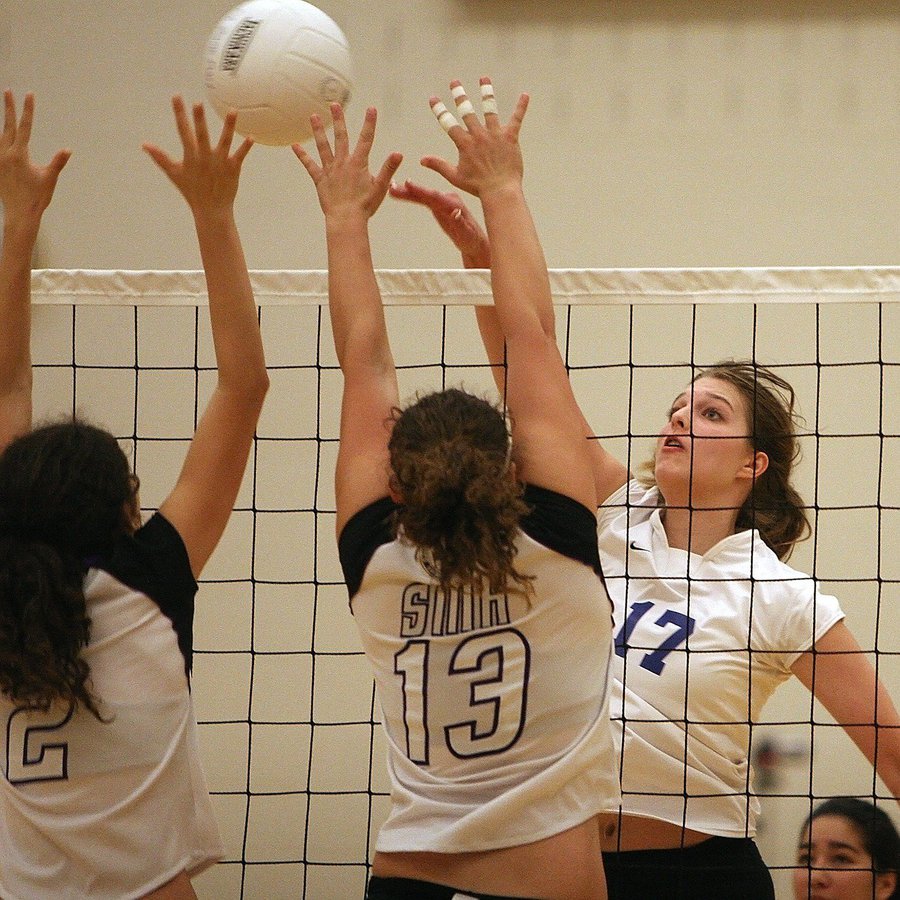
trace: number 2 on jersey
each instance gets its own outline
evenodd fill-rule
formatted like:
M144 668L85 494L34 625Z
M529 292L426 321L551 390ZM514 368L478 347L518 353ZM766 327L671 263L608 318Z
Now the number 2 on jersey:
M52 733L60 729L69 722L73 713L73 707L63 714L57 711L46 712L19 707L10 714L7 724L7 744L6 777L10 783L17 784L38 781L63 780L68 777L68 743Z
M448 751L458 758L469 758L502 752L512 746L520 736L525 719L530 653L526 640L517 630L507 629L470 636L462 641L453 654L446 673L432 670L438 667L430 664L429 640L410 640L395 656L394 671L403 678L404 720L407 738L407 756L415 763L426 766L429 762L429 734L428 703L429 689L435 679L444 678L468 682L468 705L460 714L460 720L442 725Z

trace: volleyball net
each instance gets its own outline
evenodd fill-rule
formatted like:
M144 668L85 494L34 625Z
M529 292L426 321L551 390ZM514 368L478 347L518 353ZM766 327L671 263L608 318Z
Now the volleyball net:
M362 897L374 838L388 806L384 746L371 677L352 621L336 553L333 473L337 447L341 380L329 333L326 272L252 272L272 384L235 511L219 547L204 572L196 608L193 683L204 763L227 853L225 861L196 881L199 896L211 898ZM698 369L727 358L750 358L771 367L794 386L803 423L798 488L810 508L813 538L798 547L790 564L815 575L822 591L840 597L849 626L889 687L900 681L900 268L789 269L551 270L559 341L577 397L599 440L633 470L648 457L670 403ZM76 412L119 436L141 478L144 512L155 509L172 487L215 375L203 273L37 270L33 277L36 420ZM798 684L778 692L753 734L762 807L759 840L769 866L787 871L801 823L817 798L846 793L876 800L886 792L860 754ZM491 302L489 272L379 271L402 397L451 384L495 396L471 306Z

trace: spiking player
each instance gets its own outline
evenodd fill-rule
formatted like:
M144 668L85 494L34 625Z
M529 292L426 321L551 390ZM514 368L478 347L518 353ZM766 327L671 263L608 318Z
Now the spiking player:
M750 729L773 691L794 674L822 702L875 767L891 794L900 800L900 716L846 624L836 598L818 592L814 580L783 562L808 530L805 508L791 481L797 450L793 388L775 373L752 362L731 361L704 370L675 398L642 481L629 481L625 467L591 439L599 513L598 535L602 567L615 608L615 654L612 710L621 753L623 804L602 816L602 844L610 898L633 900L662 896L676 900L761 900L774 897L773 881L753 839L758 811L749 768ZM460 251L466 268L491 268L492 243L458 196L409 182L392 187L393 197L426 205ZM491 307L477 307L478 320L499 388L503 389L503 338Z

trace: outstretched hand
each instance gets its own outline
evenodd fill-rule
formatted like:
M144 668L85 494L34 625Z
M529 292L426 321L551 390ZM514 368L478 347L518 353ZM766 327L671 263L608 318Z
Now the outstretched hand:
M12 92L8 89L4 93L4 118L3 131L0 137L0 198L7 217L28 214L40 217L51 201L59 175L71 156L70 150L59 150L45 167L32 164L29 155L29 145L34 113L34 96L30 92L25 95L21 117L17 120L15 104Z
M460 252L465 266L469 268L490 268L490 247L487 235L482 227L465 204L460 195L454 192L441 192L407 180L401 184L391 183L390 194L394 198L419 204L429 208L438 224Z
M246 138L232 154L231 146L235 132L236 112L232 110L226 115L218 143L212 147L203 106L200 102L193 106L193 126L189 120L184 101L181 96L174 96L172 102L176 125L183 148L183 158L180 163L156 145L147 142L142 147L180 191L195 215L202 211L212 212L231 209L237 192L241 167L253 144L252 138Z
M439 122L456 146L459 154L458 163L454 165L441 157L428 156L421 158L422 165L437 172L456 188L480 197L490 192L521 184L523 173L523 163L518 137L528 104L528 94L521 94L507 125L501 125L490 78L481 78L480 83L482 96L483 124L479 118L460 81L454 80L449 84L462 125L437 96L429 99L430 106Z
M292 149L309 174L315 186L322 210L327 218L349 216L360 214L367 220L377 211L387 193L392 178L402 161L402 153L391 152L374 177L369 170L369 157L374 141L377 117L376 109L370 106L366 111L364 120L355 148L351 151L344 113L339 103L331 106L334 135L334 148L330 143L321 117L315 115L310 118L320 162L316 162L310 154L299 144L292 145Z

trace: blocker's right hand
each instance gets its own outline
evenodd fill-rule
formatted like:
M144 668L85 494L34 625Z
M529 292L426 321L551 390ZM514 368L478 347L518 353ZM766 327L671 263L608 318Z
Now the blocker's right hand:
M486 233L457 192L442 192L407 180L401 184L392 183L390 187L390 195L396 199L412 202L427 207L432 213L438 224L460 252L466 268L490 268L490 244Z
M351 152L343 108L336 103L331 106L334 131L334 148L330 143L321 117L315 115L310 118L320 163L316 162L300 143L293 144L292 149L309 174L315 186L321 206L327 220L336 220L361 216L366 220L376 212L386 195L393 176L403 159L402 154L391 152L374 177L369 170L369 157L374 140L377 117L375 107L368 107L355 148Z
M193 105L193 128L189 120L184 101L180 95L172 98L173 111L183 150L183 158L180 163L156 145L145 142L143 149L170 179L182 194L195 215L200 212L231 211L236 196L242 164L253 145L252 138L245 138L234 152L230 150L235 132L236 112L232 110L226 115L218 143L212 147L203 105L199 103Z
M0 137L0 197L7 220L28 214L39 219L51 201L59 175L71 156L71 150L59 150L47 166L39 166L32 163L29 156L29 145L34 113L34 97L32 93L26 93L23 103L21 118L17 120L15 102L11 89L4 92L4 118L3 131Z
M484 77L479 84L482 94L483 122L479 118L460 81L455 79L450 85L461 124L437 96L432 96L428 102L438 122L453 142L458 152L458 161L455 165L441 157L428 155L421 159L421 164L443 176L453 187L484 199L485 195L512 187L522 187L523 163L518 138L529 101L528 94L521 94L509 121L502 125L497 112L491 79Z

